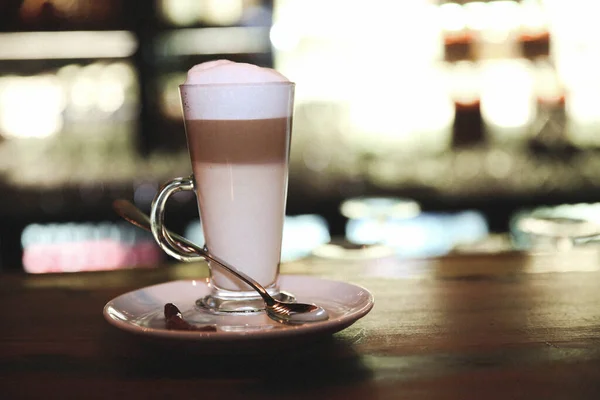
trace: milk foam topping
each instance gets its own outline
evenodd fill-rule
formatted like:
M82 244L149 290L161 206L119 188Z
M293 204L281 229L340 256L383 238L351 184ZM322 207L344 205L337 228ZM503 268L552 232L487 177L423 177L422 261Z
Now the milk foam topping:
M293 96L289 85L279 84L289 82L287 78L275 70L244 63L236 63L226 60L217 60L196 65L189 70L185 84L181 86L181 93L185 119L236 120L249 120L286 117L291 115Z

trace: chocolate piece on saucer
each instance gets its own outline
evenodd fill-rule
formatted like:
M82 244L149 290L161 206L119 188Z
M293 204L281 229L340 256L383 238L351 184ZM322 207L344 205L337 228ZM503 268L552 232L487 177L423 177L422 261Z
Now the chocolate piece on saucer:
M167 303L164 307L164 313L166 325L166 328L170 330L198 331L207 332L216 332L217 330L214 325L210 325L196 326L191 324L184 320L183 316L179 309L175 305L171 303Z

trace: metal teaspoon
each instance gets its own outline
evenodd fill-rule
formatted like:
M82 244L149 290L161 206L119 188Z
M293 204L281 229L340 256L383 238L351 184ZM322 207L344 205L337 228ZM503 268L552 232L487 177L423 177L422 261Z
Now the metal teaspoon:
M295 303L282 302L275 299L267 292L265 288L249 276L230 265L216 258L209 253L206 248L202 248L178 234L169 231L170 235L176 240L183 250L196 253L204 258L216 263L257 291L264 301L267 314L273 320L284 323L297 324L326 321L329 317L327 311L321 307L313 304ZM144 213L127 200L120 199L113 202L113 207L118 214L123 218L134 225L151 232L151 224L149 216Z

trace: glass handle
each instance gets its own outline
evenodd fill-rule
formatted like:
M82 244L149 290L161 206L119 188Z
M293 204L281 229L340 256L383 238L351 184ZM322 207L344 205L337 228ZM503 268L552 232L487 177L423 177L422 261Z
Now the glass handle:
M203 260L204 258L178 242L170 235L164 224L164 213L167 202L171 195L181 191L194 191L194 181L192 177L187 178L176 178L166 183L158 192L152 204L150 217L151 223L151 230L156 241L163 250L169 255L180 261L187 262L191 262Z

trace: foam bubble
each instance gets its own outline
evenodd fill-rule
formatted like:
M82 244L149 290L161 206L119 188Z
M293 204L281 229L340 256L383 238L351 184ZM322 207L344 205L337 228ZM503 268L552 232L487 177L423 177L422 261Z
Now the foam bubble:
M283 83L290 82L287 78L275 70L244 63L236 63L226 60L216 60L196 65L189 70L185 83L181 88L181 92L185 119L213 119L217 120L234 119L260 119L285 117L291 115L293 98L293 89ZM245 85L244 84L264 83L267 85ZM227 85L229 84L243 84L241 85Z
M282 82L289 82L287 78L275 70L268 68L263 68L255 65L244 63L237 63L227 60L215 60L196 65L189 70L185 84L219 84L242 83L259 83Z

